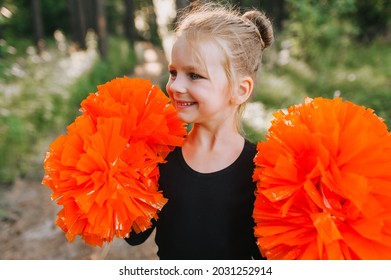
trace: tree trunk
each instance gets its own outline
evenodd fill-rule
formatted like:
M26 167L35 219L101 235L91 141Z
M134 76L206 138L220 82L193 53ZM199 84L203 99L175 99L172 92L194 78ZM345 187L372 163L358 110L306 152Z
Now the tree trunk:
M96 0L96 10L97 26L98 44L98 48L100 55L102 59L106 59L107 58L108 50L108 45L107 26L105 8L105 0Z
M40 54L44 51L45 47L44 32L41 9L41 4L40 0L31 0L31 9L32 19L33 29L34 43L36 47L38 54Z
M83 7L83 1L77 0L68 0L67 2L70 15L72 34L72 41L81 49L87 49L85 37L86 35L86 22L85 15Z
M147 23L149 27L149 41L156 46L162 47L162 41L159 34L158 29L157 18L154 5L153 0L146 0L146 6L148 7L147 11L148 9Z
M97 9L97 5L96 0L83 0L85 3L84 7L85 9L86 27L87 31L89 29L91 29L95 31L95 33L98 33L98 21L97 16L98 14Z
M124 26L125 34L126 38L128 38L130 45L133 47L138 38L135 26L135 20L134 22L135 16L135 7L134 0L124 0L125 7Z
M262 9L263 8L267 14L271 19L273 23L274 28L280 30L282 29L283 21L285 18L285 1L283 0L268 0Z

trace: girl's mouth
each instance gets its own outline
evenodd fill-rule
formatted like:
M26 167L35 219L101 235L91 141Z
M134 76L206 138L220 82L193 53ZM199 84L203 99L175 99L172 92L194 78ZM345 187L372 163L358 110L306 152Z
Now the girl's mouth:
M184 108L189 107L197 103L195 102L190 102L180 101L176 101L176 107L180 108Z

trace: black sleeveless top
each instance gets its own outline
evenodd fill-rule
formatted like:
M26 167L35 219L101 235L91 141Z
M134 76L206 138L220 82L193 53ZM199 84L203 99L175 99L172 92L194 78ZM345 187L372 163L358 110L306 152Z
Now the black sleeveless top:
M203 260L208 259L257 259L261 258L253 232L254 222L252 218L254 199L255 184L252 180L254 165L253 159L256 153L256 145L246 141L240 156L229 166L219 171L208 173L199 173L188 166L183 157L182 150L178 147L168 155L166 163L160 166L160 173L159 186L168 201L159 214L159 219L154 225L156 229L155 241L158 247L158 255L160 259L182 259L186 260L195 259ZM125 240L132 245L136 245L144 241L154 229L149 230L140 234L133 234Z

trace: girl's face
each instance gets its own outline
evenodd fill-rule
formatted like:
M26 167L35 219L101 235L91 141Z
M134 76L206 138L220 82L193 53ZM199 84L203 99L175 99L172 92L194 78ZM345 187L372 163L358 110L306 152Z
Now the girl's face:
M221 125L221 123L232 118L235 114L236 106L230 102L232 94L229 91L229 82L223 66L224 56L216 44L209 41L203 41L197 44L198 48L197 52L182 35L175 43L172 50L171 59L171 63L169 67L170 76L166 88L167 92L171 98L173 104L176 108L180 119L185 122L189 123L193 123Z

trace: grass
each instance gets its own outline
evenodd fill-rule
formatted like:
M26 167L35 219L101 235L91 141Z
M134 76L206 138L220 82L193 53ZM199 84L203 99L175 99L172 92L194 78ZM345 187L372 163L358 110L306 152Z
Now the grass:
M92 69L77 80L70 89L71 93L68 105L68 109L65 114L65 122L68 123L72 121L78 113L81 101L89 95L97 90L97 86L106 82L116 77L120 77L131 74L133 72L136 61L136 56L133 50L130 49L126 41L116 38L112 38L110 42L111 49L107 60L98 60Z

